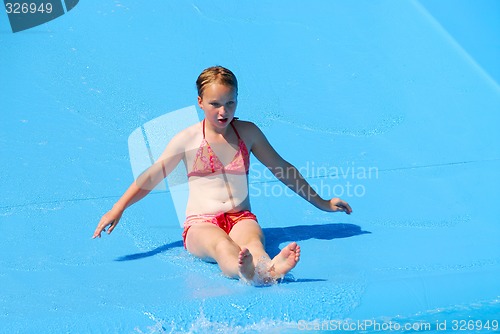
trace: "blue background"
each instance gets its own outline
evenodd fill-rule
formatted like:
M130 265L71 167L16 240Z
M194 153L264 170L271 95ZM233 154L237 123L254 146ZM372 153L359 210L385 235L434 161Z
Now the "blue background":
M499 318L500 273L498 172L500 165L498 32L500 17L499 1L287 1L240 3L217 1L166 2L148 1L81 2L64 16L35 28L12 34L6 13L0 13L0 305L0 323L4 332L119 332L138 333L175 332L297 332L299 325L339 319L433 323L455 319L493 320ZM127 136L144 123L166 113L197 103L194 82L201 70L216 63L234 70L240 82L238 116L258 124L281 155L306 172L309 181L327 196L334 190L347 190L347 182L364 190L362 196L342 194L355 210L351 216L321 212L296 196L289 196L278 182L262 175L262 166L253 163L250 181L253 189L274 189L275 194L252 197L253 208L266 234L270 253L294 239L302 246L302 260L281 285L258 289L223 277L216 266L194 259L181 247L181 233L168 192L157 192L128 209L112 236L99 240L90 240L97 223L133 180L127 146ZM318 173L318 171L377 169L376 175Z

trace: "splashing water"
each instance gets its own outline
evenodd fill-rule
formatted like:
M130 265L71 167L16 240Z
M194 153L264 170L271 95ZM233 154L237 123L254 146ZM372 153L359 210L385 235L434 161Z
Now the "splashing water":
M270 265L270 260L265 258L266 257L261 257L258 261L255 270L255 274L253 280L253 285L258 286L270 286L276 284L279 280L271 275L271 271L272 271L274 267Z

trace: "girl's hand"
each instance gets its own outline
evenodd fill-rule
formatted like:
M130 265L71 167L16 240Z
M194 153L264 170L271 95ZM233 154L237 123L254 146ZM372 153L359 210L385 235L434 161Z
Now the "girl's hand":
M96 229L92 238L94 239L96 238L100 238L101 236L101 232L105 231L108 234L110 234L114 229L118 223L123 213L123 210L119 210L119 209L114 208L110 210L110 211L103 215ZM110 226L108 230L106 231L106 226Z
M331 200L327 201L326 202L326 206L325 211L336 212L344 212L347 214L351 214L352 210L349 204L339 198L332 198Z

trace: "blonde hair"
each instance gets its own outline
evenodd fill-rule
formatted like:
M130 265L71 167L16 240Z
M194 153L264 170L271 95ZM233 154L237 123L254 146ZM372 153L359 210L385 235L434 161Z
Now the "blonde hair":
M213 83L217 83L225 85L233 88L237 94L238 90L238 85L236 77L233 72L228 69L221 66L215 66L204 69L196 81L198 96L202 97L204 90L206 86Z

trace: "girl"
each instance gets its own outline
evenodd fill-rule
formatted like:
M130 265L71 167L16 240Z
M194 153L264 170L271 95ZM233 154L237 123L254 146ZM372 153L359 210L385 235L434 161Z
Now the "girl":
M108 213L102 217L94 233L93 238L100 237L109 225L108 234L115 229L125 209L145 196L183 160L188 174L189 194L183 233L184 246L193 255L207 261L216 261L223 273L229 277L257 283L262 282L272 282L283 276L295 267L300 258L300 248L294 241L280 251L272 260L264 249L264 235L255 215L251 211L248 188L249 156L250 152L270 170L276 177L306 200L323 211L352 213L350 205L338 198L324 200L315 192L294 166L287 162L275 151L259 128L251 122L238 120L234 116L236 111L238 87L235 75L228 69L217 66L205 69L197 79L198 104L205 114L204 120L178 133L169 143L158 161L141 175L128 189Z

